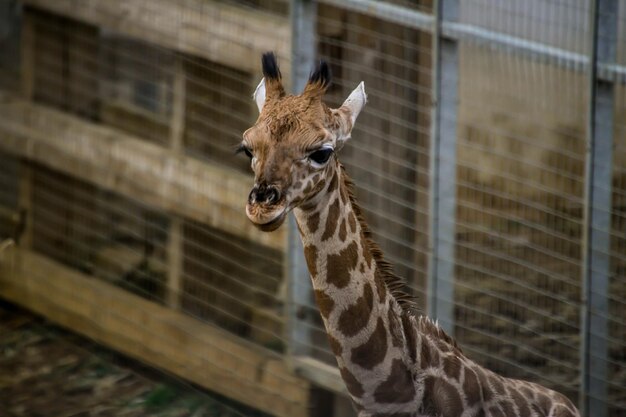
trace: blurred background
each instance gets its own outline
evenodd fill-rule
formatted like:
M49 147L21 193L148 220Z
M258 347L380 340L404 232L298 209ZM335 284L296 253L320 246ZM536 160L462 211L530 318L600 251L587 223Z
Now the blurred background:
M590 417L626 417L626 0L291 0L0 0L0 414L4 416L354 416L315 308L297 234L290 224L271 234L259 233L247 220L243 207L252 182L246 158L234 157L234 149L258 115L251 94L261 78L260 55L267 50L277 53L286 85L299 92L317 58L327 59L335 78L326 102L336 107L362 79L370 99L340 157L356 184L356 193L377 241L418 299L423 312L437 318L470 358L503 375L535 381L565 393Z

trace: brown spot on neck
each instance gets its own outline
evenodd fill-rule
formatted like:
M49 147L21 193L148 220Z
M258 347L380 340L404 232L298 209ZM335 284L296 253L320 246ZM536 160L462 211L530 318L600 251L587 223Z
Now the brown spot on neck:
M345 205L348 203L349 199L349 192L348 185L344 183L340 187L340 196L343 204Z
M331 297L326 294L323 290L315 290L314 292L317 305L323 318L327 320L331 313L334 308L335 303Z
M533 398L534 396L534 391L523 383L522 384L519 388L519 389L523 395L529 398Z
M372 313L373 303L373 291L369 282L365 282L363 289L363 295L357 299L355 303L351 305L342 312L338 320L338 328L345 336L350 337L354 336L366 326Z
M388 346L387 343L387 335L383 320L379 317L376 327L366 342L359 346L352 349L350 358L353 363L360 366L365 369L371 369L382 362L386 355Z
M314 234L317 230L319 226L320 217L320 213L321 212L317 211L308 216L307 221L307 226L309 233Z
M321 238L322 241L329 239L333 236L336 229L337 229L339 216L340 212L339 211L340 207L338 198L337 197L329 207L328 214L326 220L325 229L323 234Z
M310 275L314 278L317 276L317 263L318 253L317 248L313 245L307 245L304 249L305 258Z
M492 400L494 396L489 384L489 382L486 374L486 370L478 368L474 369L480 383L482 393L483 401L488 402Z
M350 211L348 218L348 220L350 228L351 233L355 233L356 231L356 218L354 214L354 212Z
M463 384L463 388L467 402L470 407L482 400L481 393L480 384L477 377L475 372L471 368L466 368L465 371Z
M424 401L431 403L436 415L447 416L461 416L463 409L463 403L460 394L456 388L442 378L429 377L426 386L426 390L424 394Z
M459 358L453 355L449 355L443 358L443 365L444 371L449 378L453 379L460 380L462 363Z
M536 401L539 405L544 413L546 413L550 410L552 403L551 399L546 395L543 393L537 393L536 396Z
M492 386L496 394L501 395L507 395L506 390L503 383L503 378L500 376L492 373L489 377Z
M343 352L343 348L339 341L329 333L327 333L327 335L332 352L338 357L341 356L342 352Z
M500 406L503 411L505 416L515 416L517 415L514 408L513 403L512 401L507 399L508 400L500 400L499 403ZM559 416L560 417L557 413L555 416Z
M342 220L339 229L339 233L338 235L339 239L343 242L346 240L347 236L347 229L346 222L345 218L343 219Z
M360 398L364 394L364 390L362 385L350 371L346 368L340 366L340 373L343 379L350 394L354 397Z
M328 194L332 194L338 187L338 178L337 171L334 171L333 176L330 181L329 184L327 191Z
M520 417L531 417L531 410L529 404L525 398L518 391L514 389L509 389L509 394L512 398L519 412Z
M509 417L509 416L505 414L505 413L499 405L494 405L489 408L489 415L492 417Z
M339 288L343 288L350 282L351 276L351 271L356 268L358 260L358 245L354 240L344 249L337 254L330 254L327 258L327 282L334 285Z
M374 393L374 398L377 402L384 403L405 403L414 400L416 394L412 376L409 370L400 359L394 359L392 363L390 374L387 379L378 386Z
M426 369L430 367L439 367L439 353L433 345L428 339L428 337L422 337L421 349L420 356L420 366L422 369Z
M306 195L308 195L311 191L313 188L313 180L309 181L303 190L303 194Z

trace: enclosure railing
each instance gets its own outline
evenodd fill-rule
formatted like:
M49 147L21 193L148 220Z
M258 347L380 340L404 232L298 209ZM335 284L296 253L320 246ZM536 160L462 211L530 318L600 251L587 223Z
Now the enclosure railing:
M615 0L538 1L478 0L263 0L115 1L22 0L20 13L12 14L1 8L0 43L11 25L21 26L18 55L0 45L0 70L21 74L17 83L0 78L2 90L17 89L0 99L0 207L11 211L29 206L23 240L10 250L38 262L25 271L41 273L49 258L56 260L55 274L74 284L90 274L163 306L140 303L149 312L176 311L213 324L265 351L248 350L240 368L247 392L255 392L250 369L263 367L272 397L285 403L282 416L307 409L282 392L291 384L300 402L309 381L328 390L346 394L316 310L297 228L292 217L278 234L259 234L246 220L243 205L251 180L246 162L230 156L233 147L257 116L250 94L261 77L257 54L275 48L286 82L294 92L301 91L317 58L327 59L336 79L325 100L335 106L363 79L370 99L340 157L356 185L356 194L377 241L418 298L420 306L458 340L471 358L503 374L544 383L577 399L584 416L626 417L626 100L626 3ZM225 372L237 368L235 355L222 349L207 359L200 353L206 338L181 330L195 354L190 359ZM113 317L138 332L141 324L119 314ZM12 233L7 225L0 211L0 240ZM51 293L80 298L66 289L50 288ZM269 368L278 356L288 364ZM111 300L121 291L103 289ZM271 411L271 399L259 408Z
M432 34L432 100L430 157L430 214L427 293L428 311L452 335L455 329L454 294L457 188L456 156L459 65L459 42L468 42L528 58L560 68L588 74L588 109L586 135L584 212L583 223L581 277L583 290L580 300L580 328L581 336L579 405L583 415L608 416L608 368L613 361L609 358L609 280L611 276L611 229L614 133L615 90L626 82L626 66L617 64L617 55L619 3L615 0L593 0L586 5L589 25L589 51L577 52L459 22L459 0L435 0L430 13L384 2L368 0L320 0L321 4L331 5L345 10ZM316 20L315 2L299 0L292 3L294 91L299 91L315 56L314 28ZM290 274L291 288L297 288L306 272L301 255L301 247L294 243L289 245ZM306 292L294 291L288 303L294 305L306 304ZM298 316L292 312L289 316L292 329L302 329ZM307 336L291 332L292 346L298 346ZM297 228L291 222L289 232L290 243L297 240Z

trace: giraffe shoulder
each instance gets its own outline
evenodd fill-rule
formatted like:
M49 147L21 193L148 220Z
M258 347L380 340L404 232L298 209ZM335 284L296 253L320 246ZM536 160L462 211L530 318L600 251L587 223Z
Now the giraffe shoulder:
M415 318L417 329L420 333L430 338L442 349L449 348L449 350L458 351L458 353L462 353L462 351L455 339L450 336L441 328L437 322L426 316L420 316Z

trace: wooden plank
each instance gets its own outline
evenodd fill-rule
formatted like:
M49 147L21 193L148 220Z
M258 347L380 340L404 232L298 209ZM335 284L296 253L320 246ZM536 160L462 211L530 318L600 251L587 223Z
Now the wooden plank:
M348 397L348 392L342 379L338 368L308 356L296 356L291 359L293 367L297 375L301 376L317 385L333 392Z
M182 287L183 261L184 256L183 249L183 230L181 218L176 217L172 219L169 229L168 237L167 260L168 268L167 273L166 296L166 302L168 306L173 309L179 309L181 302Z
M166 303L170 308L177 309L180 307L181 299L183 264L183 233L182 222L180 218L176 217L171 220L168 236L167 261L168 265L166 293ZM183 150L183 141L184 131L186 91L185 70L181 56L177 55L175 65L172 96L172 108L170 124L170 149L175 156L180 155Z
M22 23L21 40L21 70L20 74L21 90L21 94L25 100L30 101L33 99L35 80L35 31L33 18L28 14L24 14L24 18ZM33 171L28 161L22 160L20 164L20 169L18 205L21 210L25 210L25 229L22 236L16 236L20 241L20 245L30 248L32 244L33 226L32 194L33 188Z
M14 275L0 264L0 296L28 308L61 325L130 356L245 404L277 416L307 416L310 383L290 373L280 356L239 339L228 333L187 316L134 295L107 283L85 275L31 251L18 249L20 262Z
M24 229L21 236L15 236L19 241L20 246L28 248L32 247L33 237L33 173L33 169L27 161L22 160L20 164L20 170L18 203L18 207L20 211L24 210Z
M15 241L11 238L6 238L0 242L0 272L3 268L10 273L11 273L15 265Z
M34 90L34 82L35 70L34 66L35 62L35 36L34 23L31 17L27 14L25 14L22 24L21 35L21 64L20 73L21 93L24 98L28 99L32 99Z
M289 58L290 44L290 26L287 18L210 0L187 0L183 2L167 0L153 0L146 2L119 0L23 0L24 4L84 22L134 38L155 44L170 49L205 58L218 63L252 73L256 71L259 64L258 58L265 51L272 50L285 60Z
M180 56L176 56L176 62L174 68L174 75L172 97L172 111L170 123L170 147L174 153L180 153L183 148L183 144L185 117L186 87L186 78L185 67Z
M273 233L264 233L257 230L245 216L244 207L247 193L252 184L252 177L217 164L211 164L189 157L172 155L170 150L147 142L115 129L94 124L74 116L15 98L0 99L0 111L5 117L0 127L0 149L19 157L26 158L67 174L72 175L140 202L171 213L189 218L210 226L272 248L283 250L285 243L284 227Z

